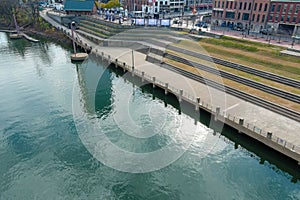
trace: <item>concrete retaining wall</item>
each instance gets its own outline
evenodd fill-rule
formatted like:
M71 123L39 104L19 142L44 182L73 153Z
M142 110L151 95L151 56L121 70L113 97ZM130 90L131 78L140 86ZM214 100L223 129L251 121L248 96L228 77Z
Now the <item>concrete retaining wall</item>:
M131 72L132 76L138 76L144 81L151 83L154 87L158 87L165 90L165 94L171 93L178 97L178 100L187 102L194 106L196 111L201 109L206 111L213 115L216 120L220 121L237 130L238 132L243 133L252 138L283 154L287 156L300 163L300 154L294 150L295 146L289 144L285 141L280 142L278 137L272 136L272 133L267 133L256 127L252 125L246 124L243 119L236 117L222 114L217 106L215 109L214 107L209 105L204 102L200 102L200 97L196 98L188 95L182 90L174 88L168 84L156 79L157 78L140 71L135 69L131 66L129 66L125 63L121 63L116 60L111 60L109 55L105 55L104 53L101 53L102 57L102 61L107 60L113 63L116 67L118 66L122 67L126 71ZM155 59L154 57L149 59Z

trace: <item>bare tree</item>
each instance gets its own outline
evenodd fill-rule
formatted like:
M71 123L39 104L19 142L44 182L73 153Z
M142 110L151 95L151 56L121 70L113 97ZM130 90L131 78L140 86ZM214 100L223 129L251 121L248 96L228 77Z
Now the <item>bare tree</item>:
M3 25L5 25L9 26L13 25L13 21L12 19L13 13L14 13L18 12L19 2L18 0L1 0L0 3L0 18L2 19Z

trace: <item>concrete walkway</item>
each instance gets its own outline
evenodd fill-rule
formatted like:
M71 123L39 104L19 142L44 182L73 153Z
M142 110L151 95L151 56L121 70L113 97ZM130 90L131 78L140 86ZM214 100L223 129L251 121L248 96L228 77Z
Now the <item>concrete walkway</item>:
M290 143L294 146L292 150L300 154L300 123L256 105L240 99L236 97L215 89L208 86L185 77L177 73L170 71L152 63L146 61L146 55L132 50L128 48L116 47L106 47L100 46L80 36L79 37L81 41L92 47L92 52L99 56L103 52L106 57L110 56L111 60L117 59L121 63L125 62L129 66L133 65L132 59L134 56L134 65L135 69L144 72L146 77L147 76L151 78L155 77L157 81L169 84L169 88L178 94L178 90L182 89L185 96L189 96L193 99L200 96L202 104L214 107L212 108L220 107L222 113L226 112L226 116L233 118L244 118L246 124L250 127L255 127L263 130L267 132L271 132L278 137L277 142L283 146L285 142ZM54 26L62 28L61 26L54 21L48 18L44 13L40 15ZM219 83L222 83L222 79L220 76Z

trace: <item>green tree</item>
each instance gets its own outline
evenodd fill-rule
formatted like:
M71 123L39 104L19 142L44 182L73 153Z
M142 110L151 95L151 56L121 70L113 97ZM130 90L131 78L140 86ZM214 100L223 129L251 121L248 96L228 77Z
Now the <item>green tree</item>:
M101 3L100 6L102 8L107 8L108 9L120 7L121 5L118 0L110 0L109 2L105 4L106 3Z

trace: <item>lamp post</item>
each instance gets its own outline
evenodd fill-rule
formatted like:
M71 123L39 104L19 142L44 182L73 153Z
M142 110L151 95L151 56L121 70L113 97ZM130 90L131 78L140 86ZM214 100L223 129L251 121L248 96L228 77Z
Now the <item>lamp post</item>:
M295 36L292 36L292 41L291 48L295 47L294 46L295 40Z
M252 17L254 4L254 0L252 0L251 3L251 9L249 19L249 23L248 32L248 36L250 33L251 25L252 19L251 21Z
M134 68L134 50L132 50L132 68Z

